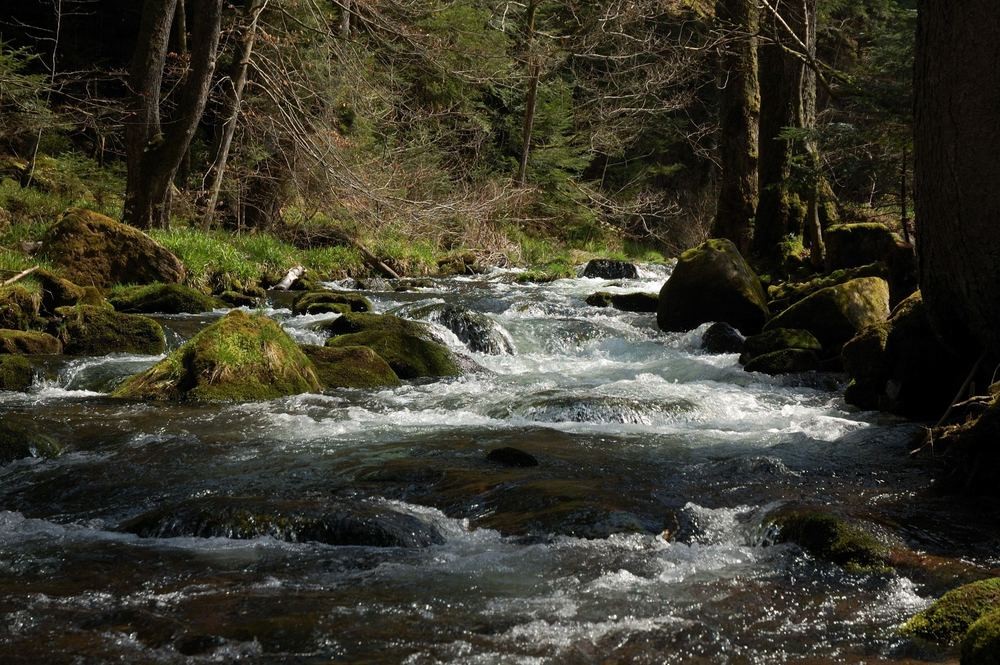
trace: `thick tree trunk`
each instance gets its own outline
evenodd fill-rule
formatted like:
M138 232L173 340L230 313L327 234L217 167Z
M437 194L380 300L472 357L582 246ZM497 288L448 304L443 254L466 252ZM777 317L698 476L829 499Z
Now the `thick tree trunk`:
M209 185L202 226L207 229L211 227L228 161L229 154L239 115L250 61L256 37L259 16L267 4L267 0L251 0L246 7L246 20L240 52L227 85L224 115L224 123L215 152L215 158L206 177Z
M162 74L177 0L146 0L130 76L134 95L133 114L127 129L127 155L128 171L124 218L126 222L141 228L166 227L169 220L171 186L185 152L188 148L204 109L211 83L220 35L222 0L201 0L196 4L192 23L190 67L181 89L176 111L166 133L161 126L159 109Z
M758 154L760 99L756 34L759 27L759 13L756 0L718 0L716 7L716 14L721 28L730 35L730 41L726 44L721 63L722 92L720 102L720 156L722 170L717 212L712 232L712 236L730 239L744 254L749 250L758 198Z
M535 21L536 14L540 0L530 0L527 11L526 31L527 55L529 66L529 85L526 98L522 132L522 143L521 156L517 181L522 187L526 185L527 179L527 169L529 161L531 146L531 137L533 130L536 108L537 91L541 70L540 65L534 61L535 57L534 51Z
M815 19L816 0L795 0L779 3L773 1L762 11L762 33L767 40L759 49L759 62L761 97L759 159L759 178L760 196L755 218L754 251L765 259L775 256L777 246L786 235L800 233L807 213L807 205L791 185L791 167L797 143L781 136L785 128L803 128L804 102L803 93L808 82L804 60L788 50L801 52L808 41L809 26Z
M937 329L951 345L961 348L976 345L1000 357L1000 188L996 180L1000 167L1000 17L994 0L920 0L915 77L915 187L917 239L922 295Z

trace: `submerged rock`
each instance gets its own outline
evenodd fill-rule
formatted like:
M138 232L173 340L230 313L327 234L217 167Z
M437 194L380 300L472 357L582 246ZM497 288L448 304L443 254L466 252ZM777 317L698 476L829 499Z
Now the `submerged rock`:
M339 503L329 506L318 506L304 501L288 500L274 500L252 497L214 497L188 501L177 506L151 512L122 524L120 529L143 537L156 538L185 537L247 539L269 537L288 542L316 542L339 546L398 547L423 547L443 543L444 539L436 528L411 515L370 503Z
M538 466L538 460L530 454L517 448L507 446L491 450L486 455L487 460L493 462L509 467L528 468Z
M826 350L835 353L848 341L868 326L884 322L889 316L889 294L888 285L884 279L873 277L852 280L839 285L822 289L803 299L777 315L766 325L766 331L780 328L803 329L813 334Z
M789 349L812 351L814 355L822 352L822 346L812 333L805 330L797 329L777 328L747 338L740 359L741 364L746 364L759 357L768 354Z
M660 290L657 318L658 326L664 331L686 331L708 322L726 322L748 335L759 332L769 315L765 294L759 279L731 242L722 238L708 241L682 254L671 276Z
M609 280L626 279L635 279L639 276L637 267L631 263L623 261L610 259L593 259L587 263L583 271L583 278L597 278Z
M499 324L487 315L450 304L437 303L413 309L408 315L415 318L437 323L448 329L473 352L495 355L513 354L515 350L509 335Z
M748 372L758 372L774 376L778 375L814 371L819 369L821 364L820 358L815 351L803 349L784 349L756 356L746 363L744 369Z
M604 308L609 307L628 312L649 313L656 313L660 296L655 293L638 292L619 294L614 294L607 292L597 292L587 297L586 303L591 306Z
M190 287L179 284L162 284L158 283L142 286L135 286L116 289L109 297L109 302L117 311L132 313L154 313L171 314L190 313L195 314L213 311L223 306L220 301Z
M945 594L926 609L913 617L903 625L901 631L904 635L916 637L943 644L953 644L959 641L969 628L982 617L1000 609L1000 578L991 578L962 586Z
M390 315L380 315L352 312L324 325L324 329L335 335L326 342L326 346L337 348L360 346L370 347L390 365L395 373L402 379L414 379L428 377L458 376L462 371L448 347L433 340L429 331L425 325Z
M794 543L815 557L838 565L851 572L881 571L887 569L890 556L890 549L868 531L844 519L820 510L804 509L783 512L771 519L770 524L778 529L777 543Z
M0 354L15 354L32 355L49 354L54 355L62 352L62 344L54 337L46 333L14 330L0 329Z
M63 446L50 436L19 426L0 423L0 464L6 464L16 460L32 457L42 457L49 458L59 456L63 451ZM0 377L2 377L2 365L3 359L0 359Z
M154 282L175 283L184 281L185 270L179 259L153 239L136 229L95 212L71 207L43 238L43 253L68 279L79 285L106 288L118 283L133 284L145 284Z
M373 309L370 301L365 297L359 294L346 292L337 292L324 290L306 292L294 300L292 308L293 313L297 315L308 314L326 313L315 308L319 305L346 305L349 312L369 312ZM329 311L342 311L342 308L333 308Z
M728 323L718 322L709 327L702 336L701 349L709 353L720 354L741 353L744 347L745 338L739 331Z
M336 348L308 345L300 347L313 364L320 383L324 389L345 388L373 389L400 385L400 380L385 360L371 349L363 346Z
M34 376L34 370L30 362L21 355L0 355L0 391L8 391L23 392L28 390L32 385Z
M165 338L161 326L153 320L143 316L120 313L107 308L84 305L57 309L59 318L56 327L56 336L63 342L63 352L69 355L84 355L97 356L112 353L128 353L156 355L165 351Z
M199 333L165 359L146 371L129 379L115 391L114 396L133 399L215 401L254 401L319 391L320 387L313 365L302 351L277 323L261 315L249 315L239 310L234 310Z

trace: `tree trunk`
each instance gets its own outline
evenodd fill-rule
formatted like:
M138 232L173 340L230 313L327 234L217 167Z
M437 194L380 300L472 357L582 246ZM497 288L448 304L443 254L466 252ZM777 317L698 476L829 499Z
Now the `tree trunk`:
M759 16L756 0L718 0L716 7L716 15L722 29L730 35L730 41L726 44L721 63L722 92L720 102L720 123L721 127L720 154L722 171L717 213L712 232L712 236L730 239L744 254L749 250L758 196L758 178L757 171L760 105L760 92L758 76L757 39Z
M525 110L522 133L522 144L521 157L517 181L522 187L526 185L527 177L527 170L531 146L531 136L533 129L536 107L537 90L541 69L539 64L534 61L535 57L534 51L535 19L539 0L531 0L528 5L526 29L527 39L527 56L529 64L529 85L526 97Z
M759 156L759 178L760 196L755 218L754 250L760 257L773 258L779 244L786 235L800 233L807 213L806 206L791 183L791 167L796 148L795 142L781 136L785 128L803 128L804 103L803 94L807 79L805 62L787 49L801 53L803 44L808 45L808 26L815 21L815 0L794 0L782 3L770 2L762 17L762 33L767 40L759 49L759 63L761 98Z
M341 39L346 40L350 39L351 27L351 20L352 0L341 0L341 18L339 30Z
M996 184L1000 163L1000 28L995 0L920 0L915 73L915 201L921 289L931 318L940 334L954 347L969 349L973 344L1000 356L1000 237L997 224L1000 219L1000 188Z
M140 228L165 228L169 222L171 186L185 152L188 148L204 109L210 87L220 35L222 0L202 0L196 4L192 22L190 68L181 89L176 110L166 134L162 128L160 118L160 88L172 21L175 14L177 0L146 0L130 74L133 96L133 114L128 125L126 149L128 170L124 221Z
M247 23L244 27L243 38L239 55L229 80L229 85L226 89L226 97L224 111L224 123L215 152L215 158L206 177L209 186L203 221L204 228L210 228L213 220L234 134L236 129L244 90L246 83L249 64L255 41L259 16L267 4L267 0L250 0L245 10Z
M805 142L804 150L808 158L807 164L811 172L807 176L805 196L807 206L803 224L804 243L810 250L810 262L815 269L820 270L824 266L825 250L820 211L822 193L824 189L822 185L821 162L818 143L814 137L808 137ZM802 99L801 125L804 129L815 130L817 121L817 74L810 66L803 65L801 101ZM805 24L803 32L803 39L809 59L815 62L817 43L817 23L816 0L801 0Z

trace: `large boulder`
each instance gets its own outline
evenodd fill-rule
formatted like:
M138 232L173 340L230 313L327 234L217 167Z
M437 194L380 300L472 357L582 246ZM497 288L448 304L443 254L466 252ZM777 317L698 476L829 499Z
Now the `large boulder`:
M780 313L768 322L765 329L772 330L780 328L803 329L811 332L827 351L836 353L848 341L868 326L884 322L889 314L889 289L886 280L875 277L866 277L819 290Z
M598 278L607 280L634 279L638 277L638 269L634 264L624 261L609 259L593 259L586 264L582 276L585 278Z
M707 322L725 322L737 328L744 334L753 334L760 331L769 316L766 297L759 279L731 241L715 238L706 242L682 254L671 276L661 289L657 317L658 326L664 331L687 331Z
M781 312L797 302L822 289L826 288L864 277L881 277L888 280L889 274L889 268L884 263L874 263L854 268L842 269L816 276L808 280L800 282L785 282L767 287L769 309L773 312Z
M155 282L175 283L184 281L186 271L179 259L161 245L138 230L95 212L71 207L48 231L42 240L44 256L58 267L65 277L78 285L106 288L118 283L143 284Z
M223 307L223 303L216 299L190 287L179 284L167 284L158 283L149 285L122 287L114 290L107 299L117 311L131 313L154 313L171 314L190 313L194 314L208 312Z
M0 354L11 354L34 355L49 354L54 355L62 352L62 345L58 339L46 333L41 332L0 329Z
M961 386L974 359L960 357L943 345L934 334L921 297L919 291L897 305L888 320L869 326L845 344L841 354L845 370L852 380L845 397L848 402L862 408L884 410L915 419L936 419L945 411Z
M55 335L63 344L63 352L69 355L97 356L112 353L128 353L150 355L161 354L165 349L165 337L161 326L155 321L143 316L120 313L109 308L86 305L57 308L57 318L54 328Z
M395 373L402 379L414 379L428 377L456 376L461 374L460 366L451 352L442 344L433 340L426 325L389 315L379 315L364 313L350 313L342 316L326 325L325 329L335 336L326 341L326 346L337 348L360 346L370 347L390 365Z
M321 387L312 364L306 355L277 323L263 315L249 315L239 310L234 310L202 331L163 360L148 370L131 378L115 391L114 396L134 399L194 401L257 401L310 392L318 392Z
M33 382L34 370L30 362L21 355L0 355L0 391L10 391L23 392L28 390Z
M321 346L305 345L301 348L313 364L319 381L323 389L346 388L372 389L386 387L394 387L400 385L400 380L386 361L371 349L363 346L337 348Z
M878 262L888 262L890 254L898 241L894 233L885 225L875 222L840 224L831 226L824 231L827 269L832 270L857 267Z
M655 313L658 307L659 297L657 293L637 292L623 293L597 292L587 297L585 302L591 306L604 308L611 307L622 311L644 313Z

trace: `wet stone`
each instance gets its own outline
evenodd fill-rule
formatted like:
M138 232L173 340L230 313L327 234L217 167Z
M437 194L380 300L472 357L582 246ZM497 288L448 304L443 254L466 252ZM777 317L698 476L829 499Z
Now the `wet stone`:
M538 460L530 454L514 447L505 447L490 450L486 455L487 460L505 466L512 467L525 468L538 466Z

